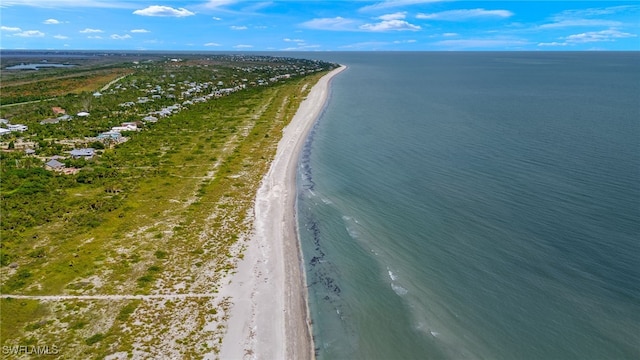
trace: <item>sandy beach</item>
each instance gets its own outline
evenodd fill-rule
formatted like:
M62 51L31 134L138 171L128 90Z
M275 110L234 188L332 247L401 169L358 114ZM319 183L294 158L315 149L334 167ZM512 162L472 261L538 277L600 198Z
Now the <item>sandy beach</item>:
M231 298L232 305L226 334L223 341L220 359L314 359L314 349L307 303L306 283L298 240L295 212L296 190L296 172L300 151L310 130L324 107L329 91L329 81L346 67L340 67L321 78L301 104L293 119L285 129L269 171L264 177L255 199L254 216L254 233L247 245L243 259L239 264L236 272L221 292Z

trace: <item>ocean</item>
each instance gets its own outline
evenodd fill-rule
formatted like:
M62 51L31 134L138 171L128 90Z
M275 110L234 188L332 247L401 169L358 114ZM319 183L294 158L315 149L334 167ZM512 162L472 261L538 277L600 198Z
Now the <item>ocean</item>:
M333 79L330 99L307 141L299 163L297 211L317 357L329 359L640 359L640 52L384 52L303 54L348 65L348 69Z

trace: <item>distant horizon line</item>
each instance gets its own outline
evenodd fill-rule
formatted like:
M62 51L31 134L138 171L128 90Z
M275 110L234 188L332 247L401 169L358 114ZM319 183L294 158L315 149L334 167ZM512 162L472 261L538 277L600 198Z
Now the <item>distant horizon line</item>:
M404 52L409 53L432 52L442 53L461 52L485 52L489 53L502 52L521 52L544 53L570 53L587 52L591 53L606 52L640 52L640 50L608 50L604 49L592 50L507 50L503 49L499 50L188 50L168 49L164 50L160 49L145 49L141 50L135 49L6 49L0 48L0 52L8 51L11 52L117 52L124 53L159 52L168 53L172 52L183 53L255 53L345 53L356 53L360 52L364 53L379 52Z

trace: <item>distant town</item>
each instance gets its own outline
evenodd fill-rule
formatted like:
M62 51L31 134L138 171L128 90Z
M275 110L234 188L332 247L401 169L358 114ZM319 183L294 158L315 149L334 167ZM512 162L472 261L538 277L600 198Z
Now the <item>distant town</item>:
M90 160L100 155L105 148L111 148L127 140L132 132L143 131L162 119L184 110L196 103L203 103L254 87L268 86L291 77L302 76L325 69L327 64L315 61L263 56L231 55L172 57L155 54L148 60L137 54L105 54L85 53L57 54L53 57L46 52L39 57L34 53L8 52L3 54L0 114L0 148L4 151L32 158L28 166L41 166L48 170L66 174L77 174L85 162L71 160ZM110 76L114 78L96 91L74 87L73 83L82 86L86 83L95 83ZM123 63L129 56L133 59Z

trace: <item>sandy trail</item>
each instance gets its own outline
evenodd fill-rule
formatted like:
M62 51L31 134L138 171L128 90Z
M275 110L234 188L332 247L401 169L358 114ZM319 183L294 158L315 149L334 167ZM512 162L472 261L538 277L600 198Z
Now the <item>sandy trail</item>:
M162 294L140 295L18 295L4 294L0 295L0 298L9 299L7 298L19 299L23 299L45 301L57 301L80 300L139 300L162 299L170 299L203 298L210 298L219 297L219 294L207 294L186 293L182 294Z
M254 212L255 218L254 222L255 232L231 282L222 288L220 295L230 297L233 304L227 330L219 358L227 359L314 359L314 350L307 304L306 283L298 240L295 213L296 187L296 171L301 149L310 130L324 107L329 91L329 81L346 67L340 67L321 78L301 104L291 122L285 129L269 171L265 176L256 196Z

